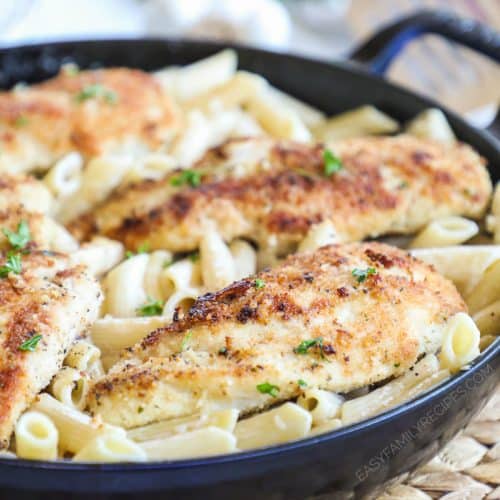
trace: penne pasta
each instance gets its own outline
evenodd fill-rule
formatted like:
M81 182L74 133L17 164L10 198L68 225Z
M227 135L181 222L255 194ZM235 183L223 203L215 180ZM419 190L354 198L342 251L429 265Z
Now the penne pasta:
M456 140L453 132L443 112L435 107L424 111L419 114L407 124L405 131L410 134L420 138L428 139L432 139L449 144L453 144Z
M329 142L352 137L358 137L366 135L383 134L388 134L396 132L399 128L399 124L394 120L373 106L367 105L334 116L319 124L314 130L314 135L316 139L325 142Z
M473 319L481 334L481 336L495 336L500 335L500 299L480 310L473 315Z
M475 314L487 306L500 299L500 259L490 264L485 270L476 286L465 296L465 299L471 314Z
M319 425L336 417L340 414L340 409L345 399L337 394L327 391L319 389L306 389L297 400L297 404L299 405L311 413L313 425Z
M362 396L347 401L342 405L341 412L341 418L344 425L353 423L367 418L383 411L400 399L403 395L419 382L435 373L439 370L439 363L435 355L427 355L410 370L401 376L386 384Z
M85 372L90 378L95 377L96 378L104 374L101 362L101 352L98 347L85 340L78 340L71 348L66 357L64 362L66 366L73 368L81 372Z
M81 372L68 366L64 366L53 379L51 383L50 390L51 394L59 401L65 405L79 410L83 410L86 403L86 397L89 387L89 379Z
M162 250L151 252L144 276L144 289L148 297L162 301L166 299L171 292L170 281L163 279L163 273L165 266L171 264L173 256L170 252Z
M234 240L230 245L230 250L234 264L234 279L239 280L254 274L257 270L257 255L255 249L247 242L243 240Z
M105 434L96 437L85 446L73 457L73 461L78 462L97 462L102 463L125 462L144 462L147 458L146 454L140 446L124 436L113 434Z
M208 427L161 439L139 443L149 460L169 460L190 458L203 457L231 453L237 451L236 444L236 439L233 434L216 427Z
M236 437L238 448L243 450L273 445L305 437L309 433L312 423L312 417L310 413L297 404L288 402L276 408L248 418L237 423L234 433Z
M434 220L430 223L414 238L410 244L410 248L429 248L458 245L465 242L475 236L479 231L479 227L475 222L462 217L454 216L449 216Z
M316 225L315 225L310 228L306 236L299 245L298 250L299 252L306 251L313 251L327 244L339 243L339 239L333 225L330 221L325 221Z
M21 416L18 421L15 428L16 453L19 458L23 458L35 460L54 460L57 458L58 444L58 432L54 424L50 418L43 414L35 411L28 411Z
M216 427L228 432L233 432L237 421L239 412L235 409L226 409L192 416L166 420L129 430L127 434L129 438L139 442L155 440L205 427Z
M96 276L101 276L110 270L123 260L124 254L124 248L122 243L105 237L96 236L89 242L84 244L77 250L70 255L71 261L76 264L82 264L87 266L90 273Z
M323 423L313 427L310 432L308 436L314 436L326 433L337 429L343 426L342 420L338 418L334 418L329 420L324 421Z
M41 393L32 406L32 410L42 413L48 417L57 428L59 436L59 446L63 451L67 451L73 453L77 453L98 436L110 433L122 437L126 436L125 430L108 424L103 423L96 419L91 418L90 416L75 409L65 405L46 393Z
M460 369L479 355L479 349L480 333L476 325L471 317L465 313L460 312L451 318L443 336L442 346L440 356L441 365L452 372L460 370Z
M228 247L218 232L214 228L209 228L205 233L200 244L200 256L201 270L204 287L209 291L214 291L223 288L235 280L235 264L231 253Z
M467 296L475 285L478 283L486 268L496 260L500 258L500 246L492 245L479 245L477 246L457 246L442 248L437 248L415 249L411 250L412 255L435 267L438 272L454 282L461 294Z

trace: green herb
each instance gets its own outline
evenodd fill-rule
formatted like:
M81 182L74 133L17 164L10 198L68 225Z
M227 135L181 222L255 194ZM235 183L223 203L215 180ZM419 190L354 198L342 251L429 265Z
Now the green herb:
M144 408L145 407L139 406L137 410L137 413L140 414L144 412Z
M407 181L403 181L399 184L398 188L401 189L405 189L409 187L409 183Z
M199 252L195 251L197 252L192 252L192 253L188 255L189 260L194 263L200 260L200 256Z
M328 177L335 173L340 171L343 167L341 160L336 156L335 156L331 150L325 149L323 153L324 167L324 175Z
M191 170L187 169L175 176L170 179L170 185L178 187L187 184L193 187L198 187L201 183L201 179L202 175L199 171Z
M161 315L163 309L164 303L161 301L152 299L148 297L148 302L143 305L137 309L137 313L141 316L154 316Z
M297 354L307 354L309 349L318 346L321 350L322 352L323 344L323 339L322 337L318 337L318 338L306 340L302 341L295 349L294 347L294 352Z
M149 252L149 244L150 243L146 242L139 245L139 246L136 253L130 250L126 251L125 255L127 259L128 259L136 255L147 253Z
M76 99L78 102L82 102L92 98L100 98L104 99L107 103L111 104L115 104L118 99L117 95L114 91L107 88L100 84L91 84L86 86L76 95Z
M223 347L218 350L218 354L222 355L226 355L228 351L226 347Z
M29 123L29 119L25 116L21 116L23 115L16 117L15 123L14 121L16 127L21 127L25 126Z
M8 276L9 273L20 274L22 270L21 255L17 253L15 254L9 253L5 265L0 266L0 278L4 278Z
M303 388L307 387L308 384L303 380L301 379L300 378L297 382L299 386L299 387Z
M395 368L399 368L400 367L400 363L395 363L394 366Z
M268 394L273 397L277 397L280 390L278 386L271 384L268 382L263 382L265 383L258 384L256 387L258 391L264 394Z
M170 267L174 262L174 260L172 259L168 259L170 260L165 260L162 266L164 269Z
M352 270L352 274L356 279L357 280L359 284L360 283L364 282L369 275L374 275L378 272L377 271L376 269L372 267L368 267L367 269L362 269L356 268Z
M29 339L24 342L19 346L19 350L23 351L27 351L34 352L39 342L42 338L42 335L38 334L35 334Z
M183 339L181 345L181 352L185 351L187 348L192 336L192 331L188 331L184 338Z
M254 285L256 289L261 289L265 287L265 281L259 278L258 278L254 280Z
M11 246L16 250L20 250L24 249L29 242L31 238L29 227L26 221L24 220L19 222L16 233L6 228L2 230L3 233L7 238Z

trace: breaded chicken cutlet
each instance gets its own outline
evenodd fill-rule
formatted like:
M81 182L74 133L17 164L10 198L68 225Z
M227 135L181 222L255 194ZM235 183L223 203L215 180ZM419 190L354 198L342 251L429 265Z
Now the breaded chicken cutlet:
M178 126L179 115L173 102L153 76L141 70L122 68L81 71L74 74L63 70L56 77L39 84L0 93L0 145L2 152L0 159L0 172L18 173L46 169L65 154L78 150L86 158L106 153L119 152L125 150L140 151L157 150L172 138Z
M238 408L244 415L297 396L301 392L297 380L307 380L308 387L344 392L371 384L405 372L425 353L433 353L439 348L448 317L467 308L454 285L425 264L394 247L373 242L325 246L316 251L290 256L284 263L272 270L237 282L218 292L200 297L184 316L153 332L140 343L123 354L123 359L90 391L89 408L93 414L100 414L105 421L129 428L160 420L193 414L205 408ZM262 394L256 386L266 383L276 386L273 394Z
M9 257L3 254L0 260L0 320L1 324L0 335L0 449L7 447L16 421L41 390L45 388L61 367L66 353L77 336L83 332L97 317L102 295L97 281L90 277L83 266L71 266L67 257L49 252L24 253L20 260L21 272L3 273Z
M77 238L84 240L97 233L121 240L131 250L147 243L150 249L165 249L177 252L191 251L198 247L208 220L215 222L216 228L227 242L240 236L252 240L261 248L282 255L293 251L312 225L328 220L332 222L341 242L356 241L391 233L408 234L414 232L435 218L451 214L477 218L484 214L492 188L483 159L471 148L464 144L448 145L403 135L395 137L367 137L345 140L336 144L333 151L340 161L341 170L331 173L326 170L324 146L308 145L263 138L235 139L209 151L203 159L190 170L174 172L161 180L147 180L118 190L92 212L82 216L69 224L69 228Z

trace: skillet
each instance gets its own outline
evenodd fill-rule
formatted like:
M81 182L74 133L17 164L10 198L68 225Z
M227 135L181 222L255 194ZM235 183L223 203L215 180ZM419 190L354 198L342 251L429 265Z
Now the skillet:
M412 470L428 460L460 430L484 404L500 379L500 337L474 362L469 370L461 372L431 391L412 401L366 421L319 436L279 446L227 456L165 463L91 465L0 459L0 498L19 499L121 498L162 499L298 499L320 495L322 499L359 498L368 493L374 494L387 480ZM329 64L299 57L236 46L241 68L261 74L274 85L330 114L370 103L403 122L436 103L387 82L380 77L403 46L414 37L425 32L437 33L468 46L500 62L500 35L474 22L461 20L445 13L422 12L388 26L356 50L351 57L365 66L351 62ZM35 82L53 76L62 64L71 61L83 68L106 66L126 66L152 70L171 64L183 65L208 56L227 46L216 43L154 39L108 39L102 40L44 43L0 49L0 87L7 88L20 81ZM490 133L474 129L453 113L444 111L459 139L470 144L488 160L491 177L496 182L500 177L500 144ZM490 130L498 132L499 115Z

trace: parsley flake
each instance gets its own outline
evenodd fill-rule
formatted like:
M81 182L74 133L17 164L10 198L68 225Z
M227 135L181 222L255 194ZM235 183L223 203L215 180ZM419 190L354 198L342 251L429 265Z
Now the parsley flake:
M130 250L126 251L125 255L127 259L128 259L136 255L148 253L149 251L149 244L150 243L147 242L143 243L137 248L137 252L132 251Z
M307 387L308 384L302 379L299 379L297 382L299 386L299 387L303 388Z
M191 170L187 169L176 175L170 179L170 183L172 186L179 187L185 184L187 184L192 187L196 187L201 184L201 180L202 174L195 170Z
M11 231L5 227L2 231L7 238L11 246L16 250L20 250L24 249L29 242L31 238L29 227L26 221L24 220L19 222L16 232Z
M259 278L258 278L254 280L254 285L256 289L261 289L265 287L265 281Z
M21 115L16 118L14 123L16 127L21 127L25 126L29 123L29 119L25 116Z
M259 384L256 386L257 390L263 394L268 394L273 397L277 397L280 390L278 386L269 383L269 382L266 382Z
M19 346L19 350L24 351L34 352L38 344L42 338L42 335L38 334L35 334L29 339L24 342Z
M84 87L76 96L76 100L79 102L83 102L89 99L94 98L100 98L104 99L107 103L111 104L115 104L118 99L117 94L113 90L109 89L104 86L100 84L91 84Z
M21 255L17 253L15 254L9 253L5 265L0 266L0 278L4 278L8 276L8 273L21 274L22 268L21 259Z
M189 260L194 263L200 260L200 255L198 251L195 252L192 252L192 253L188 255Z
M335 156L331 150L325 149L323 153L324 167L324 172L323 170L324 175L328 177L335 173L340 171L343 167L342 163L339 157Z
M352 271L352 276L355 277L358 283L361 283L365 281L369 275L374 275L378 272L377 271L376 269L372 267L368 267L367 269L363 269L355 268Z
M305 340L300 343L295 349L294 347L294 352L297 354L307 354L309 350L310 349L314 347L318 347L323 355L323 338L321 337L317 337L319 338Z
M141 316L154 316L161 315L163 309L164 303L159 300L155 300L149 297L148 298L148 302L143 305L137 309L137 313Z
M192 336L193 332L191 330L187 332L187 333L183 339L181 345L181 352L185 351L187 348Z

